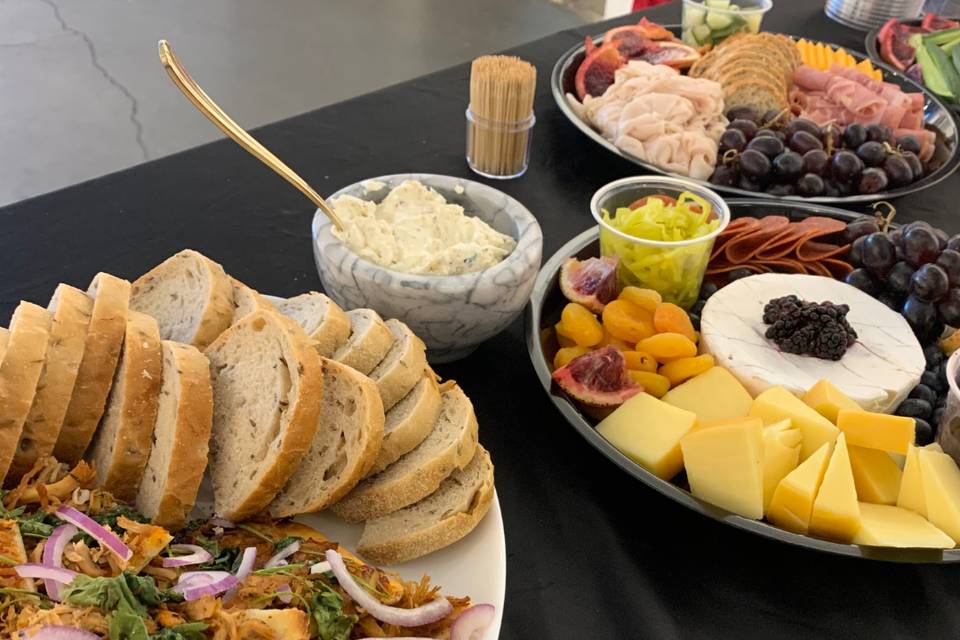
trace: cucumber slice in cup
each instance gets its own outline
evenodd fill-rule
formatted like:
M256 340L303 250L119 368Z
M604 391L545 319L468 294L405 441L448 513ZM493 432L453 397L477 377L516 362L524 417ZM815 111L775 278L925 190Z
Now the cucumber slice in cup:
M712 30L705 24L700 24L692 28L691 32L696 42L701 45L707 44L711 39Z
M720 9L728 9L730 5L730 0L704 0L704 5L709 8Z
M711 11L707 13L705 24L714 30L724 29L730 26L733 21L733 17L716 11Z

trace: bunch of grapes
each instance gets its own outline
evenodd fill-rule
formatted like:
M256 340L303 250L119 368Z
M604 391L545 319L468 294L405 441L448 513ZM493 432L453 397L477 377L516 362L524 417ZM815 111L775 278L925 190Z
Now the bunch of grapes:
M857 194L872 194L907 185L923 177L924 169L919 157L920 143L913 135L895 137L888 126L876 124L866 126L855 123L842 128L835 124L820 126L810 120L771 110L761 116L751 106L740 106L730 110L727 115L730 123L719 140L720 161L709 181L715 184L778 196L788 195L841 197Z
M894 414L914 418L916 422L915 440L917 445L926 445L933 441L943 416L948 393L946 370L947 359L938 344L930 344L924 350L926 368L919 383L896 409Z
M927 222L917 221L886 233L881 231L875 219L863 219L849 223L843 234L843 241L851 244L848 260L855 268L846 278L847 283L875 297L888 306L900 312L910 325L923 346L935 341L943 331L945 325L960 327L960 234L950 237L942 230L934 228Z

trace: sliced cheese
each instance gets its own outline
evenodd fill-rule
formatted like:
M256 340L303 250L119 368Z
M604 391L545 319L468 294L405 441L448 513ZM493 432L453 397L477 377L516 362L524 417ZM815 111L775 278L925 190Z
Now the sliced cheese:
M641 393L628 400L597 425L597 432L623 453L652 473L663 479L668 480L675 476L682 468L680 441L695 424L697 419L694 413L672 406L645 393Z
M701 345L703 352L714 355L717 363L726 368L741 382L750 394L756 396L771 387L782 386L795 395L802 396L819 380L828 379L845 395L867 411L891 412L918 383L926 365L921 346L903 316L865 293L847 284L828 277L790 274L759 274L736 280L719 290L708 299L701 315ZM829 301L850 306L846 318L859 337L838 362L784 352L764 335L768 325L763 324L763 308L772 299L795 293L810 301Z
M913 511L926 518L927 515L918 449L911 444L907 452L896 502L896 506Z
M955 542L960 542L960 469L949 455L928 449L917 449L927 518L931 523L951 537Z
M895 506L860 503L860 528L854 537L853 542L860 545L905 548L936 548L946 549L954 547L954 541L942 531L922 517L912 511Z
M860 526L860 515L855 485L846 443L845 435L841 433L837 440L815 500L811 514L809 532L813 535L845 543L850 543Z
M858 404L847 396L828 380L824 379L819 381L802 396L802 401L836 425L838 412L842 409L855 410L862 409Z
M701 422L721 420L743 416L749 412L753 399L740 382L728 371L722 367L715 366L703 373L669 390L661 399L669 404L695 413Z
M759 395L754 401L750 410L750 415L760 417L766 426L785 419L790 419L794 427L799 429L803 437L800 459L804 460L826 443L833 444L839 432L836 426L804 403L784 387L772 387Z
M852 445L903 454L907 452L909 445L913 444L915 437L915 419L908 417L861 411L852 411L843 409L838 412L837 426L846 434L848 443Z
M764 454L764 513L766 513L775 490L782 479L798 466L802 436L798 429L792 428L791 420L787 419L765 427L763 432Z
M814 502L828 464L832 445L826 442L780 482L773 494L766 516L774 524L786 530L800 534L807 534Z
M683 460L692 494L705 501L747 518L758 519L763 518L763 486L764 482L763 463L763 429L761 419L754 417L743 417L703 429L697 429L685 436L681 441Z
M901 470L887 452L850 445L848 447L852 470L858 497L861 502L891 505L896 504L901 485Z

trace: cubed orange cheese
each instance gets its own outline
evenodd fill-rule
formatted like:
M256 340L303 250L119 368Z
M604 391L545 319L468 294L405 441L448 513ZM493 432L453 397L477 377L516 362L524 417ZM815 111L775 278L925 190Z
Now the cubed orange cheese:
M802 398L803 402L809 406L832 423L836 424L838 411L842 409L855 410L862 409L857 403L844 394L828 380L822 379L812 386Z
M946 533L956 542L960 542L960 469L949 455L925 448L917 450L927 519L934 525Z
M922 517L912 511L895 506L860 503L860 527L853 539L854 544L902 548L934 548L946 549L954 547L954 541L942 531Z
M848 445L850 460L859 501L880 504L892 505L896 503L901 481L901 470L887 452L852 445Z
M597 432L624 454L660 478L668 480L676 475L682 468L680 441L696 423L696 414L673 406L644 393L640 393L628 400L597 425Z
M926 506L924 495L919 456L917 447L910 445L907 452L896 502L896 506L914 511L923 517L927 517Z
M750 410L750 414L761 418L766 426L787 418L791 419L793 426L799 429L803 435L800 457L801 461L806 459L826 443L833 444L839 432L837 427L798 398L785 388L777 386L766 390L755 399Z
M852 540L860 525L860 516L856 490L844 434L841 433L838 438L813 505L809 530L812 535L845 543Z
M832 444L825 443L781 481L775 490L766 515L767 519L779 527L795 533L807 534L814 502L829 461Z
M802 436L798 429L792 428L792 422L788 419L765 427L763 432L764 450L764 512L766 513L776 487L784 477L796 468L799 462L800 447Z
M747 518L758 519L763 518L763 456L762 421L757 417L743 417L703 429L697 429L686 435L681 441L683 460L691 490L694 496Z
M663 401L675 406L695 413L700 421L714 421L744 416L749 412L753 399L739 381L727 370L716 365L703 373L671 389L662 397Z
M915 420L909 417L899 416L863 411L854 411L841 409L838 414L837 425L847 436L847 444L902 454L907 452L908 446L914 442L915 436Z

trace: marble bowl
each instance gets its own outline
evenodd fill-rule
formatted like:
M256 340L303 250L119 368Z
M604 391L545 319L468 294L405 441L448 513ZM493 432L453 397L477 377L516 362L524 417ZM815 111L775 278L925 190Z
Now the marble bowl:
M481 343L502 331L517 317L529 299L542 258L542 232L536 219L521 203L497 189L465 179L433 174L397 174L373 178L348 186L329 196L328 201L345 194L378 202L393 188L405 180L418 180L443 195L447 201L462 205L467 214L479 217L495 229L512 237L518 242L514 251L501 262L485 270L464 275L442 276L409 274L387 269L360 257L333 235L331 222L318 209L312 224L314 256L325 292L344 309L372 308L385 318L396 318L404 322L426 343L430 363L450 362L467 356Z

